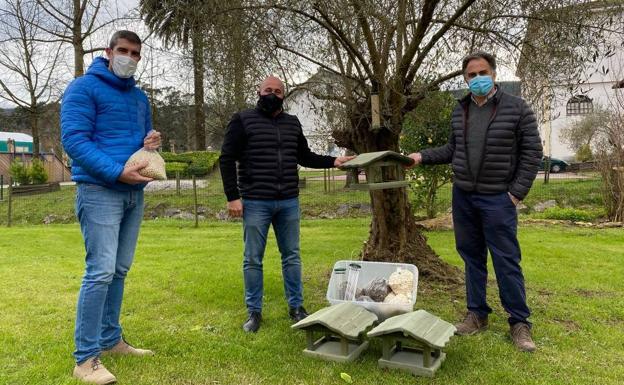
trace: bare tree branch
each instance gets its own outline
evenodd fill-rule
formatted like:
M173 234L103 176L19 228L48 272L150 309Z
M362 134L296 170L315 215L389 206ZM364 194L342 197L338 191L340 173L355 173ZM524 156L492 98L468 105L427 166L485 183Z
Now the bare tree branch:
M450 19L434 34L426 45L421 50L406 76L406 83L410 85L421 65L428 55L431 50L442 36L452 27L454 22L462 16L476 0L465 0L465 2L458 8Z

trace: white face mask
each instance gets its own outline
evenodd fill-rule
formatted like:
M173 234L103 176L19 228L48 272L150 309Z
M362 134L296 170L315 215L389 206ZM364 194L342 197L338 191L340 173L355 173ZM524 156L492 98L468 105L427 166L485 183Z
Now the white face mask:
M114 55L111 61L112 69L114 74L121 78L130 78L135 74L137 67L138 62L132 59L131 57L123 55Z

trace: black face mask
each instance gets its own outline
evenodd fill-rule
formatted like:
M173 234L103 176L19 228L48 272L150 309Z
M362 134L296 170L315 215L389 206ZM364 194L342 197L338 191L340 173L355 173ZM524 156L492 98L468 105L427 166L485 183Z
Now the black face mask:
M282 109L283 104L283 100L274 94L272 93L267 95L260 95L257 105L262 111L268 114L272 114Z

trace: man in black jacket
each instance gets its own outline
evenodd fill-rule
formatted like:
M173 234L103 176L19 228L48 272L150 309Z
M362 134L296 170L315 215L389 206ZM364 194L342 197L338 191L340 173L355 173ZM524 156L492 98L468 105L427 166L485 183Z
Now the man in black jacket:
M452 115L450 140L446 145L411 154L415 164L440 164L451 163L454 173L452 210L457 250L464 261L468 312L463 322L456 324L458 335L471 335L487 329L488 315L492 311L486 300L487 268L487 250L489 249L497 279L502 304L509 316L510 332L514 344L522 351L534 351L536 347L531 336L530 311L526 303L524 279L520 265L521 253L517 237L517 218L516 205L527 195L536 175L542 155L542 148L535 116L525 100L505 93L495 86L496 68L495 58L488 53L478 52L464 58L462 65L464 77L469 86L470 94L460 100Z
M280 79L270 76L263 81L258 92L259 100L255 109L248 109L235 114L229 123L220 156L220 168L230 216L243 217L244 239L244 270L245 299L249 316L242 328L247 332L255 332L260 328L263 291L263 275L262 264L269 227L272 223L281 255L285 294L288 302L290 318L296 322L308 316L303 306L303 301L299 247L299 227L298 176L297 165L315 168L329 168L339 166L353 157L332 157L315 154L310 149L297 117L283 112L284 85Z

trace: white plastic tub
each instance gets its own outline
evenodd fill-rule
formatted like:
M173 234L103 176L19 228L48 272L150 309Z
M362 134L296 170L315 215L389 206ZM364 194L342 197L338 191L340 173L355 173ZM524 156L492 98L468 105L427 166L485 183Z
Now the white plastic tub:
M393 316L413 311L416 300L418 279L418 269L412 264L360 261L341 260L335 263L329 283L326 296L327 300L333 305L345 302L351 302L362 306L377 315L380 321ZM339 283L335 273L335 269L343 268L347 269L350 263L355 263L362 266L358 277L357 286L358 290L363 288L372 280L379 277L387 279L399 268L406 269L412 272L414 276L414 284L412 290L411 303L407 304L395 304L375 302L355 301L347 301L338 298Z

